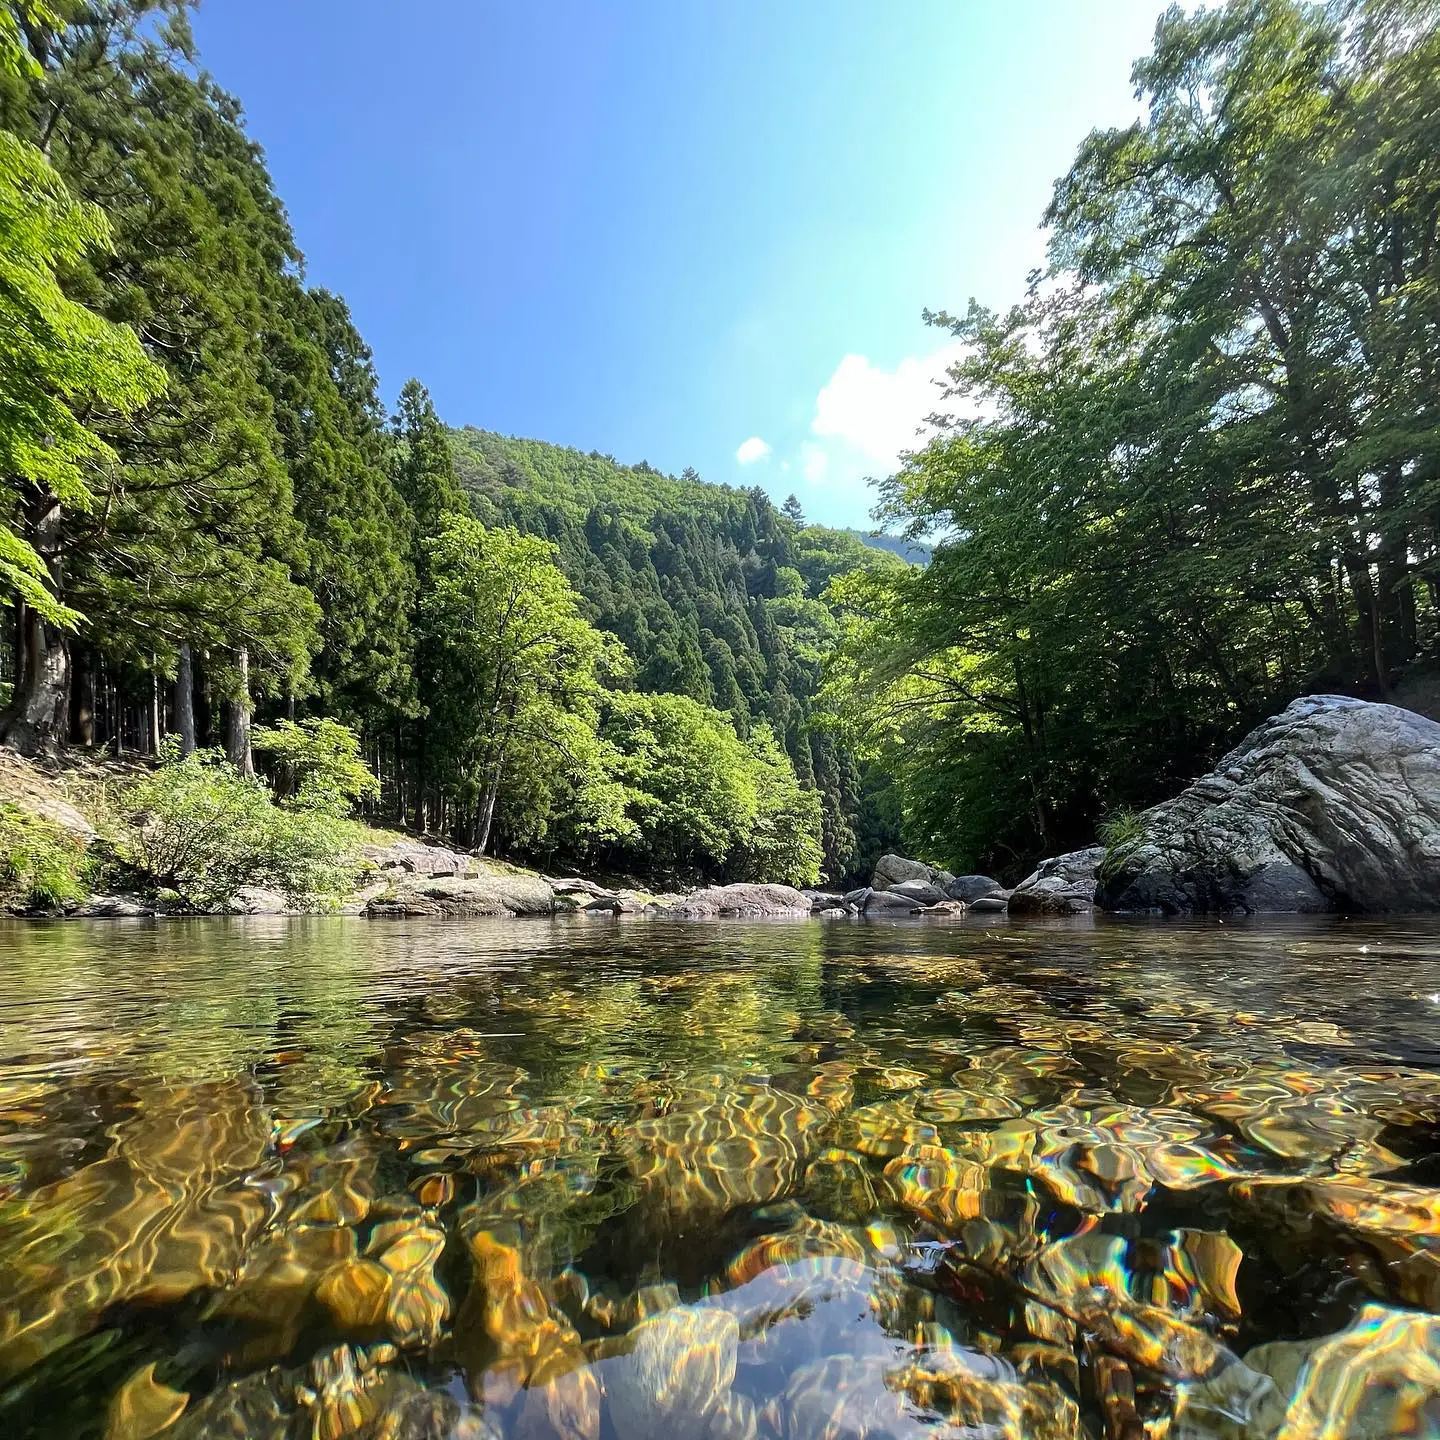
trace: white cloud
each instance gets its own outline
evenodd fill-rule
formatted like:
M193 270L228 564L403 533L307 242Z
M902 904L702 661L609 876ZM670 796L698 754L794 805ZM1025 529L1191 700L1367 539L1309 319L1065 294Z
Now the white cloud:
M800 458L802 471L806 480L814 485L823 481L829 468L829 457L824 449L819 445L808 442L802 445Z
M965 344L952 340L928 353L906 357L891 369L882 368L860 353L845 354L816 396L808 435L790 458L803 476L803 497L835 523L861 524L878 497L866 481L892 476L899 468L903 454L922 449L934 432L926 419L935 414L979 413L972 402L961 406L943 395L947 371L966 354Z
M736 452L736 460L742 465L749 465L767 458L771 453L771 447L761 436L752 436L744 441L738 448Z
M905 357L892 371L883 369L861 354L846 354L818 395L810 429L814 435L837 443L851 454L850 459L868 462L871 474L889 475L898 468L902 453L922 448L929 434L925 418L946 407L937 380L943 381L947 369L963 357L964 345L952 342L924 356Z

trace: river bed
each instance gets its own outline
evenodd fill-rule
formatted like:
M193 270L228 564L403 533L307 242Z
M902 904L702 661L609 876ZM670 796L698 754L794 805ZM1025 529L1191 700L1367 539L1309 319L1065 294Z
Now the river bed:
M0 925L0 1435L15 1437L546 1440L841 1440L863 1437L1440 1436L1440 925L1424 922L958 924L255 920Z

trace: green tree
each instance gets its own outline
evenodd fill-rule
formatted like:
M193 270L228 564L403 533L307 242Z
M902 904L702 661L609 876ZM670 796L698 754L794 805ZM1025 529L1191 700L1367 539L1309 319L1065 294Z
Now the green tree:
M63 530L66 512L89 509L94 503L93 467L116 460L112 449L77 413L104 408L121 415L133 412L162 391L164 375L147 360L133 332L98 315L64 295L56 272L109 245L111 232L99 209L76 200L40 152L12 135L0 131L0 465L8 523L0 520L0 581L13 596L25 665L5 727L5 738L26 748L53 747L63 736L61 713L67 677L68 647L63 632L81 619L65 602Z
M1011 313L930 317L968 343L952 384L973 418L952 426L886 484L880 517L944 539L927 569L839 578L830 592L843 613L844 645L830 672L830 698L862 753L896 775L908 847L950 864L1020 871L1040 852L1090 841L1103 815L1152 803L1202 770L1251 723L1309 689L1383 696L1434 653L1440 249L1433 244L1440 187L1427 156L1440 141L1433 81L1440 68L1435 6L1377 0L1329 7L1284 0L1236 0L1223 7L1167 12L1135 77L1147 110L1132 126L1091 136L1054 194L1051 273Z
M105 205L115 244L66 267L65 291L113 320L129 323L169 381L159 401L131 414L98 412L92 424L118 460L95 477L96 504L65 518L57 543L70 603L91 618L78 659L77 695L94 686L96 664L105 666L122 705L122 680L146 673L155 731L155 679L191 652L203 663L210 694L232 700L232 735L243 745L250 706L249 684L268 692L301 684L316 641L317 607L293 577L302 539L262 377L264 336L298 252L256 146L244 135L236 103L195 70L184 6L174 0L129 0L101 7L74 7L66 27L35 20L22 26L29 61L23 81L0 89L0 124L39 142L74 194Z
M488 847L499 798L522 756L549 753L553 760L572 757L574 733L593 734L602 674L616 647L581 616L577 596L557 566L551 545L507 528L488 529L472 519L452 514L440 516L439 533L426 544L430 582L421 599L422 624L436 659L436 687L432 710L440 761L463 804L468 842L482 854Z

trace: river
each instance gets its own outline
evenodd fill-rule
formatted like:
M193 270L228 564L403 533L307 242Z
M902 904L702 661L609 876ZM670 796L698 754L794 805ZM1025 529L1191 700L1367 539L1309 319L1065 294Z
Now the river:
M1440 1436L1440 925L1421 922L926 924L257 920L0 926L0 1436L491 1440L844 1440L848 1437Z

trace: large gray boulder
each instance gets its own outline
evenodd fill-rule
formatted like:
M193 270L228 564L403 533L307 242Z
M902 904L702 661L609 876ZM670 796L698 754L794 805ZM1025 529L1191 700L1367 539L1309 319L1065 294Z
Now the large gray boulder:
M1253 731L1210 772L1175 798L1142 813L1140 836L1116 847L1107 859L1098 901L1105 909L1227 913L1353 911L1405 913L1440 909L1440 725L1408 710L1336 696L1303 697Z
M922 906L928 907L945 902L950 899L945 890L924 880L911 880L892 885L886 893L901 895Z
M661 913L676 918L803 916L811 915L811 903L804 893L790 886L771 884L732 884L698 890Z
M893 890L872 890L863 903L862 910L867 916L881 914L917 914L924 908L921 903L912 897Z
M366 844L359 847L360 858L383 874L429 878L460 877L476 877L485 873L482 864L474 857L440 846L429 845L415 840L400 838L388 844Z
M450 877L416 878L398 883L393 889L368 900L364 913L374 918L436 917L461 918L550 915L556 910L555 894L549 883L536 876L488 873L474 878Z
M873 890L890 890L899 884L910 881L921 881L943 888L944 884L954 878L949 873L922 862L891 854L885 854L877 861L871 883Z
M982 875L966 875L952 878L942 887L947 898L962 901L968 904L978 899L994 897L1008 897L1009 893L999 881L991 877Z
M1097 868L1104 854L1103 847L1095 846L1045 860L1011 892L1007 906L1011 914L1061 916L1088 913L1093 908Z

